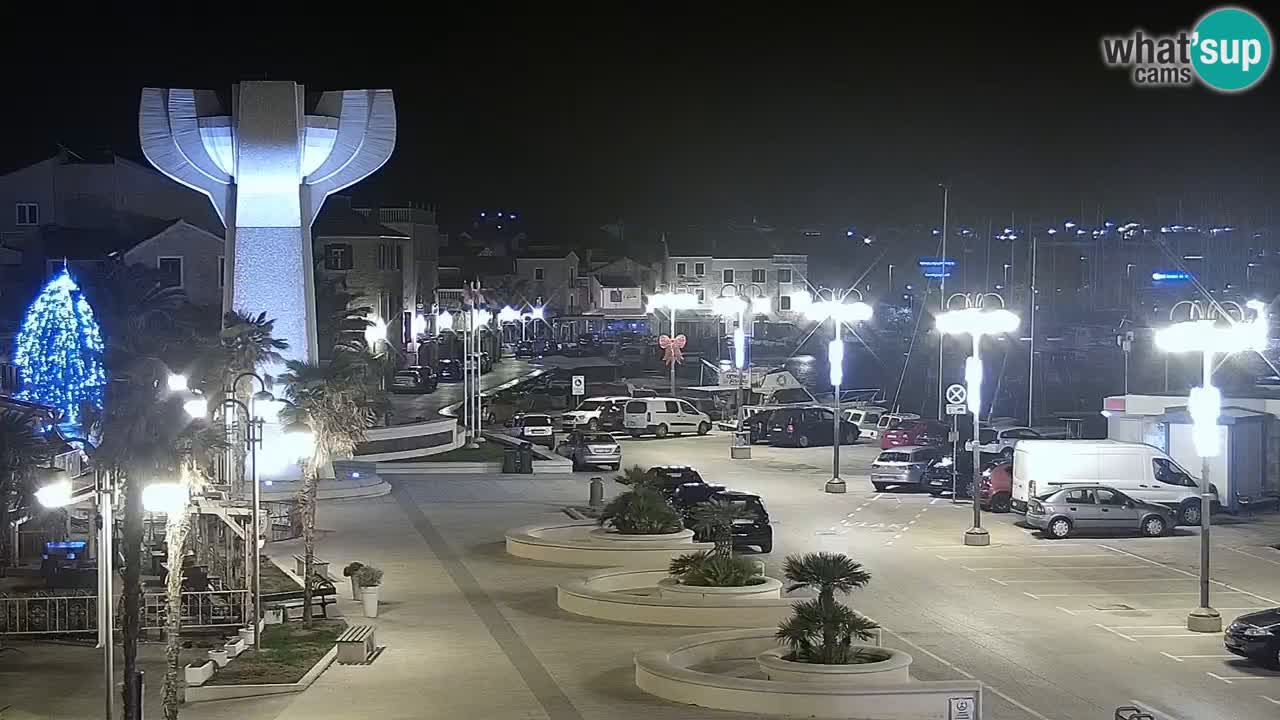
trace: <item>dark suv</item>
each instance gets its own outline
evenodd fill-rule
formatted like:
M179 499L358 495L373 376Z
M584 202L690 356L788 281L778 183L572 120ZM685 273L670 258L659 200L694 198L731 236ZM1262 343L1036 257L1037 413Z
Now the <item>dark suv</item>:
M683 465L652 466L648 471L651 485L669 499L674 495L679 488L686 485L694 485L706 488L716 488L723 489L722 486L708 486L696 469Z
M681 515L687 527L693 525L693 510L697 505L714 499L743 507L749 517L734 521L732 532L734 548L757 547L761 553L769 553L772 549L772 529L769 516L760 497L752 493L726 489L722 486L693 483L688 483L677 487L671 498L671 503ZM694 541L699 542L710 542L711 538L695 534Z
M821 445L831 445L834 440L834 412L831 408L808 407L786 410L776 410L769 414L769 444L777 446L806 447ZM855 444L861 432L856 424L840 418L840 445Z

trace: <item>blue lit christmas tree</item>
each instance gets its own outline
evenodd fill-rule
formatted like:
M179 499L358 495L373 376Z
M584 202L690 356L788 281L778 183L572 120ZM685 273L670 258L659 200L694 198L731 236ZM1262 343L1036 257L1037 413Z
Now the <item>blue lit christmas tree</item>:
M101 410L106 376L102 363L103 343L92 309L65 267L46 284L27 310L16 344L15 361L21 375L21 399L61 409L63 425L78 425L82 406L88 404Z

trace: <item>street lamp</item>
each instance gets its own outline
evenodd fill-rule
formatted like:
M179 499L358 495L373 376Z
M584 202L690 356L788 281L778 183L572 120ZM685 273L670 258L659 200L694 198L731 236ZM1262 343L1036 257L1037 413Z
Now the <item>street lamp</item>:
M698 306L698 300L696 295L689 293L662 293L651 296L647 312L656 315L656 309L666 310L670 316L671 340L674 341L676 337L676 311L682 309L692 309ZM674 359L670 364L670 389L673 396L677 393L676 374L676 363Z
M985 297L993 296L1003 301L997 294L989 293L977 299L978 305L942 313L937 317L936 326L941 334L969 334L972 338L972 355L966 359L965 372L968 408L973 416L972 458L973 472L972 486L973 526L964 534L964 545L985 546L990 544L989 534L981 525L980 505L976 496L980 481L981 468L979 434L979 425L982 400L983 369L980 357L981 339L983 335L994 335L1012 332L1020 323L1019 316L1005 309L983 309L980 304ZM967 296L961 295L968 305L972 300Z
M364 329L364 337L369 348L370 352L376 352L376 344L380 341L385 342L387 338L387 324L380 318L374 317Z
M826 483L825 490L829 493L846 493L846 485L840 476L839 467L841 439L841 387L843 376L844 349L841 328L844 323L852 324L871 319L874 310L861 300L861 294L854 288L840 295L832 291L832 299L806 303L805 314L820 322L829 318L832 322L833 337L828 346L829 379L833 387L833 445L832 478ZM859 297L857 301L850 303L842 302L847 296L855 294Z
M1221 393L1212 383L1215 354L1248 350L1261 351L1267 347L1269 325L1265 303L1251 299L1245 306L1254 312L1254 319L1246 321L1242 309L1240 322L1225 316L1227 323L1221 324L1212 319L1197 319L1205 316L1197 302L1183 301L1191 307L1190 319L1159 330L1155 334L1156 346L1167 352L1202 352L1202 386L1190 388L1188 409L1192 422L1192 441L1201 460L1200 494L1201 546L1199 607L1188 613L1187 626L1189 631L1215 633L1223 630L1220 613L1210 605L1209 590L1210 538L1210 517L1213 488L1209 481L1209 459L1218 456L1221 450L1218 423L1221 407Z

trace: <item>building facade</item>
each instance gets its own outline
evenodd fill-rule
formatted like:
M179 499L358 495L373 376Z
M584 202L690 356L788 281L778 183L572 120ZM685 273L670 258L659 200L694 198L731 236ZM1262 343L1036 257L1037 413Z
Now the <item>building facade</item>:
M354 211L345 197L331 197L321 211L312 229L314 250L319 258L317 273L327 278L343 278L349 291L356 296L354 304L367 306L372 309L372 318L387 323L387 342L402 350L411 339L413 305L406 305L406 297L416 299L416 274L405 269L416 267L413 243L408 235L377 222L369 214Z
M671 255L664 262L662 287L667 291L693 294L697 297L699 306L695 312L711 312L714 299L723 296L737 296L749 299L760 297L769 298L770 312L784 318L796 318L804 301L808 299L808 256L797 254L773 254L759 257L718 257L707 255Z

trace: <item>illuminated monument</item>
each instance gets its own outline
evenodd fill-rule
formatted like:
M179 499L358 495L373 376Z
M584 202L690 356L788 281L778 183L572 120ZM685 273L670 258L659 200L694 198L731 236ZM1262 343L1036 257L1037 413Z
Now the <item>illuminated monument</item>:
M223 308L253 314L264 311L275 320L275 335L290 343L285 358L315 362L317 357L311 226L327 196L365 178L385 163L394 149L396 130L394 101L391 90L350 90L307 94L303 86L287 81L253 81L231 86L229 111L217 92L206 90L145 88L142 94L139 116L141 146L150 163L169 177L208 196L226 227L225 254L227 264Z

